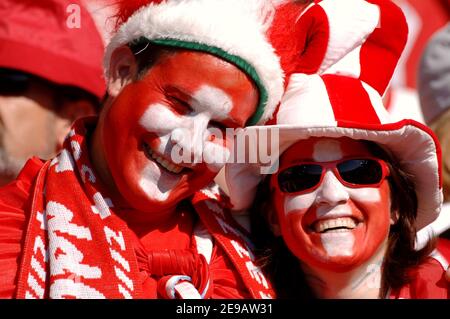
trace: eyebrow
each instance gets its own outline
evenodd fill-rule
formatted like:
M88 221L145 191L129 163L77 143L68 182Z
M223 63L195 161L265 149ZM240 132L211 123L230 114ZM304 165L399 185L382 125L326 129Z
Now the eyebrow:
M214 101L201 101L193 96L193 94L186 91L178 86L174 85L169 85L165 88L166 92L177 94L181 96L181 98L187 100L185 101L190 103L188 104L193 104L194 103L199 106L201 110L210 109L214 109L210 106L214 104ZM230 112L228 114L228 118L222 120L216 119L213 116L212 120L222 122L230 122L237 127L241 125L234 117L233 118ZM194 109L191 105L192 109Z

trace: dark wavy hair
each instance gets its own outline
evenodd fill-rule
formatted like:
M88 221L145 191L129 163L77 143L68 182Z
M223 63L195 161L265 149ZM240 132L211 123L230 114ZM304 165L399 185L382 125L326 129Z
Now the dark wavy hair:
M388 152L373 142L365 141L373 155L385 161L390 169L388 180L391 192L391 212L398 212L398 220L390 229L388 237L388 245L382 269L380 298L386 297L390 288L395 290L400 288L410 281L409 269L422 263L428 256L435 246L435 241L431 240L423 249L416 251L415 246L416 231L415 224L418 203L412 176L401 169L397 160ZM274 209L271 203L272 193L269 185L271 176L267 176L265 180L259 185L255 201L251 209L251 215L252 234L257 247L256 254L258 263L272 281L277 294L278 298L299 299L307 300L316 298L306 281L298 259L290 251L284 242L283 238L274 236L271 231L267 222L267 212Z

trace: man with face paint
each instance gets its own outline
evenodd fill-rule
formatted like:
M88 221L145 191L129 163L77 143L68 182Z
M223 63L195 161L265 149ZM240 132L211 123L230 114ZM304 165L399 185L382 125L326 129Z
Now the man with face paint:
M258 268L253 264L246 235L226 212L225 203L216 187L209 185L227 158L231 142L223 128L236 128L264 122L269 119L280 99L283 88L283 75L278 58L266 36L274 9L270 1L249 0L127 1L120 2L117 32L107 48L104 63L109 95L98 118L87 118L75 123L65 142L63 151L51 161L44 163L37 159L30 160L16 181L0 191L0 296L23 298L257 298L273 296L270 286Z
M252 232L263 253L260 260L275 288L278 297L289 298L449 298L449 287L444 275L449 263L434 249L432 242L419 251L415 246L416 234L438 217L442 204L442 187L440 149L434 134L425 126L412 120L392 122L381 100L406 42L407 29L404 17L400 10L387 1L352 1L353 8L361 16L373 18L356 21L361 25L340 29L330 29L329 39L339 40L339 31L360 30L361 39L368 39L359 42L357 33L353 34L355 41L333 42L323 45L325 58L306 61L311 56L307 50L303 52L290 79L273 125L246 128L242 133L260 148L254 151L280 159L270 170L272 176L257 175L268 171L264 163L245 165L227 164L225 175L232 202L241 209L253 201L250 211ZM332 8L329 1L324 0L312 6L299 20L300 25L313 17L317 20L326 18L331 25L334 20L354 22L336 7ZM268 147L262 137L279 134L279 148ZM336 56L337 52L345 52L347 46L355 50L343 56ZM239 192L236 186L245 183L247 192ZM320 42L316 35L310 42Z

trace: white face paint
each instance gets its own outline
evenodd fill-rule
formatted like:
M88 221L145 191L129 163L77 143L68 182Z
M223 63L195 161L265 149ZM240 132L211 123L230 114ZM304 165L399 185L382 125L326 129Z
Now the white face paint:
M160 201L163 201L167 199L170 193L170 190L176 186L180 180L180 176L171 176L167 174L162 174L160 169L156 163L150 162L144 169L141 174L141 178L139 184L146 194L150 197Z
M314 161L319 162L325 162L338 160L343 158L342 153L341 147L339 142L335 140L330 140L326 140L318 141L314 146L313 157Z
M346 232L340 233L326 233L321 235L321 240L323 245L326 252L330 257L343 256L352 256L355 239L352 233Z
M207 85L203 85L199 90L194 93L191 101L191 105L192 109L196 112L205 112L210 114L211 118L217 121L220 121L228 118L230 112L233 107L233 103L231 97L222 90Z

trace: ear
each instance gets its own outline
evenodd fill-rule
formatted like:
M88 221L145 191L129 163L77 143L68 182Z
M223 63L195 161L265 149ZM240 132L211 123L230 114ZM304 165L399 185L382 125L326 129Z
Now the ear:
M108 92L110 96L115 97L120 93L123 88L134 80L137 76L138 69L136 60L134 55L131 50L128 46L123 46L113 51L111 58L108 81Z
M279 224L278 217L276 212L273 208L267 207L266 212L266 219L272 232L276 237L280 237L281 235L281 229Z

